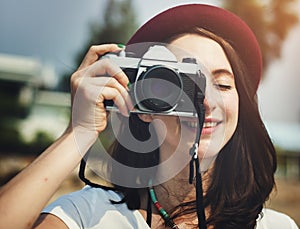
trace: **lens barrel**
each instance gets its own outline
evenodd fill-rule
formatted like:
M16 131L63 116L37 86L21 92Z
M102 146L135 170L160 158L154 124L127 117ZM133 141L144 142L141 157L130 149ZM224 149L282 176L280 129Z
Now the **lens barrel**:
M146 108L147 110L155 112L163 112L172 110L176 107L181 96L182 92L183 85L182 80L178 72L171 68L164 66L153 66L146 69L140 76L136 85L135 89L137 102Z

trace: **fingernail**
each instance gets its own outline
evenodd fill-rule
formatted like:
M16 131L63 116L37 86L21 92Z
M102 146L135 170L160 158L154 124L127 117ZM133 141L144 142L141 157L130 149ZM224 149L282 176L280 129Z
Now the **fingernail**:
M120 48L125 48L125 45L123 44L118 44L116 45Z
M131 85L131 83L129 81L127 85L127 89L129 92Z
M127 111L122 115L128 118L130 116L130 112L128 111Z

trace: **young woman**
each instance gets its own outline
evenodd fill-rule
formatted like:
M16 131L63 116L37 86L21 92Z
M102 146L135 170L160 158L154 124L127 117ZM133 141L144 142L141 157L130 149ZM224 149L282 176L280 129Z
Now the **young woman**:
M198 4L175 7L160 14L149 21L138 30L128 43L128 47L135 43L146 42L164 42L171 51L175 47L185 51L175 54L179 60L192 57L205 68L206 87L204 100L205 114L201 137L195 158L190 162L185 158L190 158L189 151L194 142L198 127L196 118L148 113L129 113L136 110L129 94L128 77L118 66L108 59L98 59L108 52L121 52L117 45L103 45L91 47L81 65L71 78L72 96L72 119L66 132L38 158L5 186L0 191L1 228L43 228L150 228L194 228L198 226L204 228L297 228L296 224L287 215L262 208L274 186L274 175L276 168L275 150L260 118L255 94L261 77L261 56L257 42L251 30L236 16L220 8ZM106 128L108 117L104 104L104 100L113 100L122 115L119 133L111 150L112 157L121 164L134 169L127 173L119 167L113 167L111 171L111 180L114 184L114 188L85 186L82 190L62 197L43 210L49 199L69 173L76 167L83 156L95 142L99 134ZM124 142L129 135L138 140ZM146 50L138 49L141 53L136 55L142 56ZM143 143L148 143L152 147L147 148ZM192 167L196 170L196 179L193 172ZM134 144L142 146L136 148Z

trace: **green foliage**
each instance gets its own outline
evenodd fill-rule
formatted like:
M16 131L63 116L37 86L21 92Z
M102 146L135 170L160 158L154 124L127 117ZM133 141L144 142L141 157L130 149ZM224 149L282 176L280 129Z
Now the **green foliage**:
M25 84L8 81L2 80L0 82L0 115L1 113L0 121L2 122L3 119L8 117L13 118L26 118L26 117L29 113L32 104L25 104L20 101L20 92L24 86L24 85Z
M293 6L298 0L268 0L270 1L252 0L243 1L239 0L224 0L224 7L228 9L238 15L251 27L255 34L257 38L261 48L263 56L264 68L266 70L270 63L276 59L280 57L282 45L292 27L297 23L299 19L297 13L293 10Z
M15 119L1 119L0 132L0 144L1 148L0 151L0 155L7 155L12 153L22 155L37 155L47 148L55 140L52 136L47 133L43 131L37 131L34 136L33 140L28 142L24 140L19 131L19 125L18 127L19 120Z
M37 131L32 141L28 143L24 143L26 144L26 153L39 155L37 154L39 154L43 151L50 145L54 142L54 138L46 132L42 131Z
M5 153L10 152L17 151L22 148L24 144L21 137L17 127L17 120L14 118L6 118L2 117L0 120L0 144L1 148L0 153Z

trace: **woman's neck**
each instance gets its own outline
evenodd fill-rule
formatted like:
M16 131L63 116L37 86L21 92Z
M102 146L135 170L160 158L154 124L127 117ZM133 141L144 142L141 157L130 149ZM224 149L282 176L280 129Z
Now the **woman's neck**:
M187 179L185 177L184 181L181 181L181 178L177 177L173 179L160 185L154 187L155 193L157 200L161 206L171 217L174 211L182 209L176 209L180 204L195 201L195 188L194 184L189 184ZM189 228L193 225L197 225L197 216L196 211L192 213L179 216L174 219L175 224L179 226L179 228ZM165 224L163 219L156 208L152 203L152 221L151 228L162 229L160 228L165 228ZM147 217L147 207L149 195L148 190L144 190L142 195L141 208L140 212L146 220Z
M189 163L185 163L187 164L180 170L180 172L170 179L160 184L153 187L157 200L159 203L170 216L177 210L183 210L181 209L175 209L183 203L188 203L192 202L196 200L196 191L195 180L191 185L189 182L189 178L190 168ZM195 211L194 213L180 216L175 219L175 223L178 224L190 223L194 221L197 222L197 215ZM149 194L147 188L141 192L141 211L142 215L146 218L146 211L148 203ZM163 162L169 158L167 157L172 157L172 151L174 154L174 150L172 147L162 144L160 148L161 160ZM152 222L158 225L162 225L163 221L154 205L152 205ZM202 177L202 183L204 194L207 189L207 183L209 175L208 176L209 172L206 172ZM165 169L171 169L169 168L161 167L157 172L156 176L161 177L165 176ZM190 152L181 152L181 156L185 157L184 154L188 154ZM183 160L179 160L178 163L182 163ZM159 226L156 228L160 228Z

